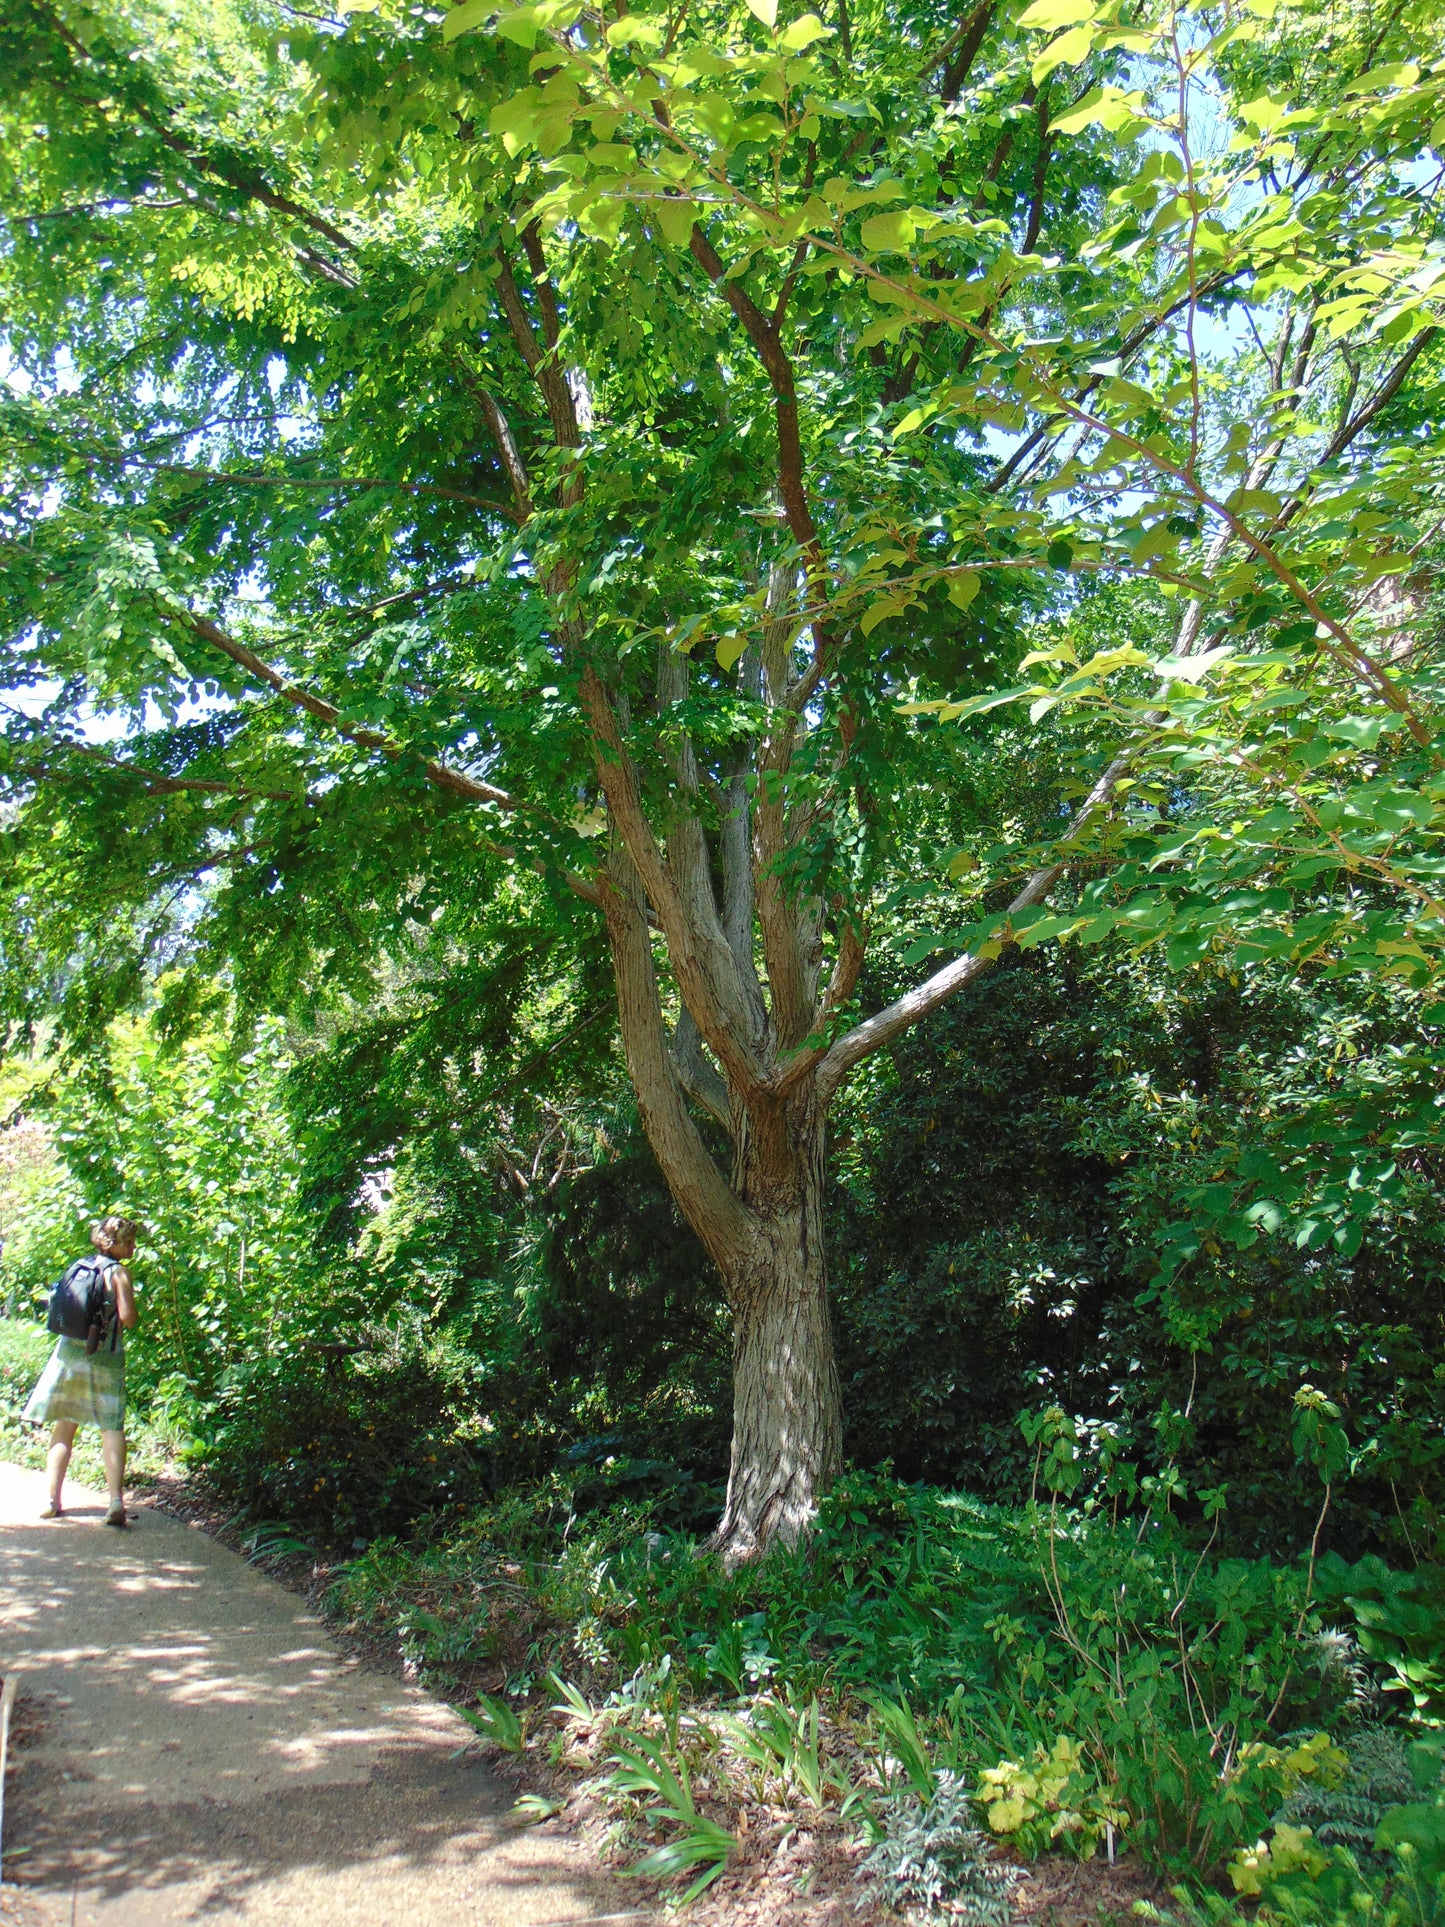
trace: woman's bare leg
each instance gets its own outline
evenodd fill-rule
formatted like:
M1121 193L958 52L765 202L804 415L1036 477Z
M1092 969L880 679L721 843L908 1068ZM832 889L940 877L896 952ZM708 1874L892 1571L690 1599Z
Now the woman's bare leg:
M50 1503L57 1513L61 1508L61 1496L63 1484L69 1465L73 1443L78 1429L76 1421L61 1421L54 1422L47 1463Z
M126 1442L123 1430L102 1430L101 1435L102 1454L108 1490L109 1504L112 1511L123 1509L123 1495L126 1455Z

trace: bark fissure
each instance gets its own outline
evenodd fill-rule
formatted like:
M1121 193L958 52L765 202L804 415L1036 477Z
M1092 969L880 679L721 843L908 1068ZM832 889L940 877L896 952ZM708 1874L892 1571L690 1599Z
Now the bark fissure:
M823 1223L825 1120L822 1109L810 1098L779 1108L776 1128L760 1133L750 1129L740 1149L738 1179L755 1227L746 1249L726 1275L734 1322L733 1435L727 1501L713 1543L733 1562L757 1556L775 1541L793 1545L808 1531L818 1498L842 1467L841 1400L829 1314Z

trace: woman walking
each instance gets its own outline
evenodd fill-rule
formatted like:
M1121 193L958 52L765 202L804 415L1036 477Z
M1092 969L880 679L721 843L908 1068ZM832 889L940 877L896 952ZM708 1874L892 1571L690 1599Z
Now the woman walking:
M139 1228L128 1219L110 1215L94 1228L91 1235L98 1257L72 1266L57 1291L57 1299L68 1291L78 1301L87 1290L93 1294L88 1337L62 1335L26 1406L23 1418L53 1425L48 1461L49 1504L42 1518L63 1518L61 1495L78 1426L93 1422L100 1430L109 1503L105 1524L122 1529L127 1524L123 1493L126 1451L124 1432L125 1380L123 1329L135 1328L137 1316L132 1278L126 1267L135 1251Z

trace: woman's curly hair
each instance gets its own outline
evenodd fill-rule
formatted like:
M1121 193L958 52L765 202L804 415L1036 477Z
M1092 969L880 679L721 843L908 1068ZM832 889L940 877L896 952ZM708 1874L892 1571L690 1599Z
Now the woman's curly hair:
M139 1240L140 1228L133 1220L117 1215L109 1215L94 1227L91 1234L92 1242L99 1251L108 1256L113 1254L118 1245L134 1246Z

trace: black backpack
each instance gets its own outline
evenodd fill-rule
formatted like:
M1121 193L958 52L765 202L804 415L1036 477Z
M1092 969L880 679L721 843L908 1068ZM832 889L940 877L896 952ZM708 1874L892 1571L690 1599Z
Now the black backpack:
M109 1338L109 1349L116 1350L119 1322L107 1292L107 1278L116 1261L98 1254L79 1259L69 1267L50 1295L47 1325L52 1334L85 1340L88 1354L94 1354Z

